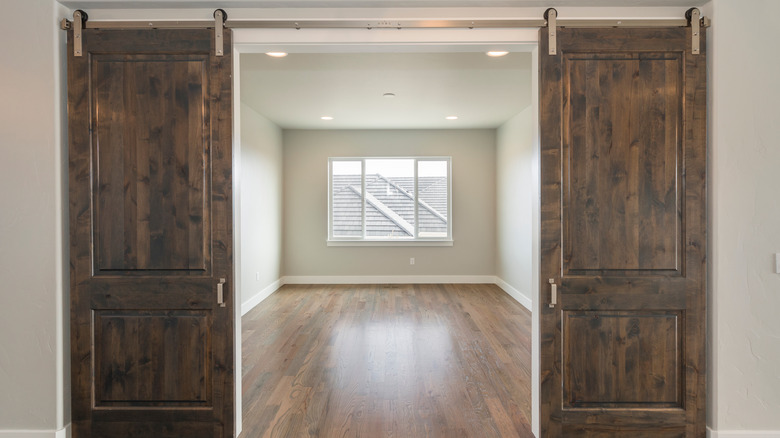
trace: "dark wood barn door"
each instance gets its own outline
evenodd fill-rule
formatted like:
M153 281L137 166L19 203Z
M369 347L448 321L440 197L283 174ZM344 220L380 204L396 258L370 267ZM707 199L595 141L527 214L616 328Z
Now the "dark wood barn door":
M691 54L691 28L633 29L560 29L557 55L548 55L546 28L540 35L540 89L542 214L541 415L543 437L705 437L705 243L706 95L704 41L699 55ZM557 288L559 302L550 308L553 282Z
M232 437L234 432L232 226L231 179L232 160L230 32L225 33L226 56L214 57L213 30L94 30L83 31L83 56L73 56L73 32L69 34L68 82L71 303L72 424L74 437ZM218 304L218 284L224 289L224 307Z

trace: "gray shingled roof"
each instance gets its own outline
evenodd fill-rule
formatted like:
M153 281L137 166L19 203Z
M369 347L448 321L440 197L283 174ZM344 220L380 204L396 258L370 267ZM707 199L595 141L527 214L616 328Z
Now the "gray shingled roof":
M366 178L366 217L367 237L391 237L404 238L413 237L414 227L414 179L410 177L388 178L380 174L368 174ZM361 175L333 175L333 236L338 237L361 237ZM420 237L439 237L446 236L448 215L447 206L447 177L420 177L418 180L420 209L418 215Z

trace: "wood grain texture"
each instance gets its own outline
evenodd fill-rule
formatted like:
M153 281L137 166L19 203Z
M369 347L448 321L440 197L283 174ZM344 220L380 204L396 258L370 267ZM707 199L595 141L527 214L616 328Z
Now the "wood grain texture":
M205 243L210 239L209 202L206 171L210 146L208 132L208 54L175 56L166 55L92 55L94 156L96 180L95 231L98 270L205 270L210 261Z
M705 437L705 361L706 99L705 54L691 55L689 28L647 29L560 29L558 35L558 55L548 56L546 30L540 34L541 233L541 279L553 279L560 289L556 308L541 305L541 428L543 437Z
M210 405L211 370L208 366L212 340L209 333L210 312L204 311L95 311L95 373L96 387L95 406L133 406Z
M592 427L586 427L566 426L563 432L565 437L577 438L581 437L596 438L685 438L685 430L678 428L652 427L651 430L643 429L636 429L632 430L600 426Z
M682 69L681 55L657 53L595 54L570 53L563 57L563 73L566 78L565 89L569 104L564 107L563 172L564 232L564 269L571 274L582 273L577 271L610 271L608 275L616 275L617 271L627 271L636 276L641 271L678 271L680 262L682 197L678 189L682 166L680 129L682 122L680 117Z
M540 276L542 287L540 298L549 296L545 289L549 287L544 279L551 279L558 283L561 278L561 224L562 210L561 206L562 134L562 76L560 57L547 55L549 51L547 29L540 29L539 38L540 73L539 80L540 107L539 111L540 131ZM542 437L562 438L561 418L562 394L560 389L561 381L561 312L545 304L550 302L543 298L539 308L540 332L540 426Z
M609 408L642 407L681 407L681 394L679 387L681 368L681 334L678 329L679 317L678 313L643 311L566 311L564 315L563 325L564 402L566 407L602 407Z
M448 285L310 286L286 285L243 317L243 363L244 421L242 437L533 437L530 428L531 398L530 313L494 285Z
M218 59L213 52L213 32L208 30L87 30L83 32L85 56L73 57L73 32L68 33L68 97L72 425L73 437L230 437L234 434L232 195L232 50ZM225 308L216 303L216 283L225 277ZM226 30L224 43L230 48L232 34Z

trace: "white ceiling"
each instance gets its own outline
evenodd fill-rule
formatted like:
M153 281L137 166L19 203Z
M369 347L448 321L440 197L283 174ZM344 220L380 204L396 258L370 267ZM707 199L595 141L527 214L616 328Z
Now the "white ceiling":
M422 7L541 7L554 6L558 7L569 6L656 6L660 7L671 6L702 6L707 0L538 0L352 0L229 0L218 2L211 0L166 0L162 1L150 0L60 0L60 3L73 8L150 8L207 7L236 8L244 7L261 8L359 8L366 7L389 8Z
M531 86L530 75L531 53L514 53L498 58L487 57L483 52L456 52L452 53L292 53L284 58L273 58L263 54L243 54L240 61L241 101L285 129L396 129L495 128L530 105ZM333 116L333 121L323 121L320 116ZM382 97L387 92L396 93L394 98ZM457 115L459 120L445 120L450 115Z

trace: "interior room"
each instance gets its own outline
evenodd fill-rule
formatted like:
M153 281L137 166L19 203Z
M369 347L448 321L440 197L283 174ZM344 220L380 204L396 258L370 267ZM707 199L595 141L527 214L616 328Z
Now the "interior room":
M506 320L492 321L490 327L518 325L505 335L506 351L523 350L504 366L512 368L517 390L494 401L491 411L510 412L516 428L530 434L531 412L530 324L532 268L533 157L531 55L527 48L514 51L450 45L439 53L386 46L383 52L300 52L247 53L240 56L240 188L239 261L244 343L243 358L244 434L259 436L271 429L327 426L290 423L290 412L301 408L284 403L282 409L270 399L285 394L284 380L273 381L273 374L295 372L270 357L289 352L291 328L277 325L287 311L282 297L301 291L292 285L303 284L310 314L326 314L327 303L367 285L360 299L372 302L385 294L399 294L392 302L410 293L422 301L395 311L403 321L392 319L372 328L352 327L345 331L375 333L366 339L360 336L351 341L366 344L369 351L307 352L313 369L323 369L342 355L353 355L358 362L368 361L377 348L393 356L408 351L407 362L420 355L414 351L433 340L442 349L427 362L410 365L411 369L424 369L451 360L464 367L489 366L489 358L468 365L463 357L451 358L447 338L479 343L447 332L455 331L456 321L439 328L441 334L407 322L417 312L428 312L435 306L422 304L437 295L418 284L469 284L466 296L495 300L494 308L511 308ZM451 159L449 206L445 197L435 212L449 223L452 232L445 241L411 241L398 237L409 224L393 212L400 212L412 224L416 218L387 196L390 190L412 193L397 184L403 177L381 179L381 187L372 187L371 160L366 160L366 189L375 201L365 203L383 221L398 220L376 240L367 235L367 241L341 240L327 229L329 222L338 222L337 211L329 215L329 206L339 198L336 180L329 191L329 160L357 157L377 158L434 157ZM384 385L398 386L413 373L389 362L384 372L393 376L381 379ZM497 418L475 418L464 423L499 430ZM335 405L342 395L325 385L322 403ZM327 333L332 324L318 321L320 336L337 339L339 332ZM472 310L474 319L495 317L496 310ZM337 413L332 405L326 414L349 418L356 407ZM381 322L381 311L367 309L365 317ZM256 406L265 404L279 410L274 417ZM472 374L446 377L452 381L477 379ZM407 400L410 409L424 409L419 401ZM370 415L376 401L366 400L366 416ZM424 175L418 181L421 198L425 196ZM307 409L306 418L320 416L315 407ZM324 285L350 284L345 291ZM365 392L377 392L376 384L368 383ZM422 383L409 386L411 392L421 391ZM403 347L387 339L406 339ZM455 300L458 306L471 306L468 302ZM414 429L395 432L416 435ZM267 339L279 336L278 346ZM361 370L372 366L351 364ZM449 407L463 413L470 409ZM433 408L433 415L447 416Z
M451 280L493 283L497 276L519 291L526 306L530 307L531 173L531 53L522 51L492 58L484 52L453 52L443 53L292 53L280 59L262 54L241 55L241 240L242 303L250 303L258 293L282 279L287 283L333 282L340 277L387 277L390 282L449 276ZM328 232L328 157L452 157L452 241L446 246L383 246L383 241L360 247L330 246Z

